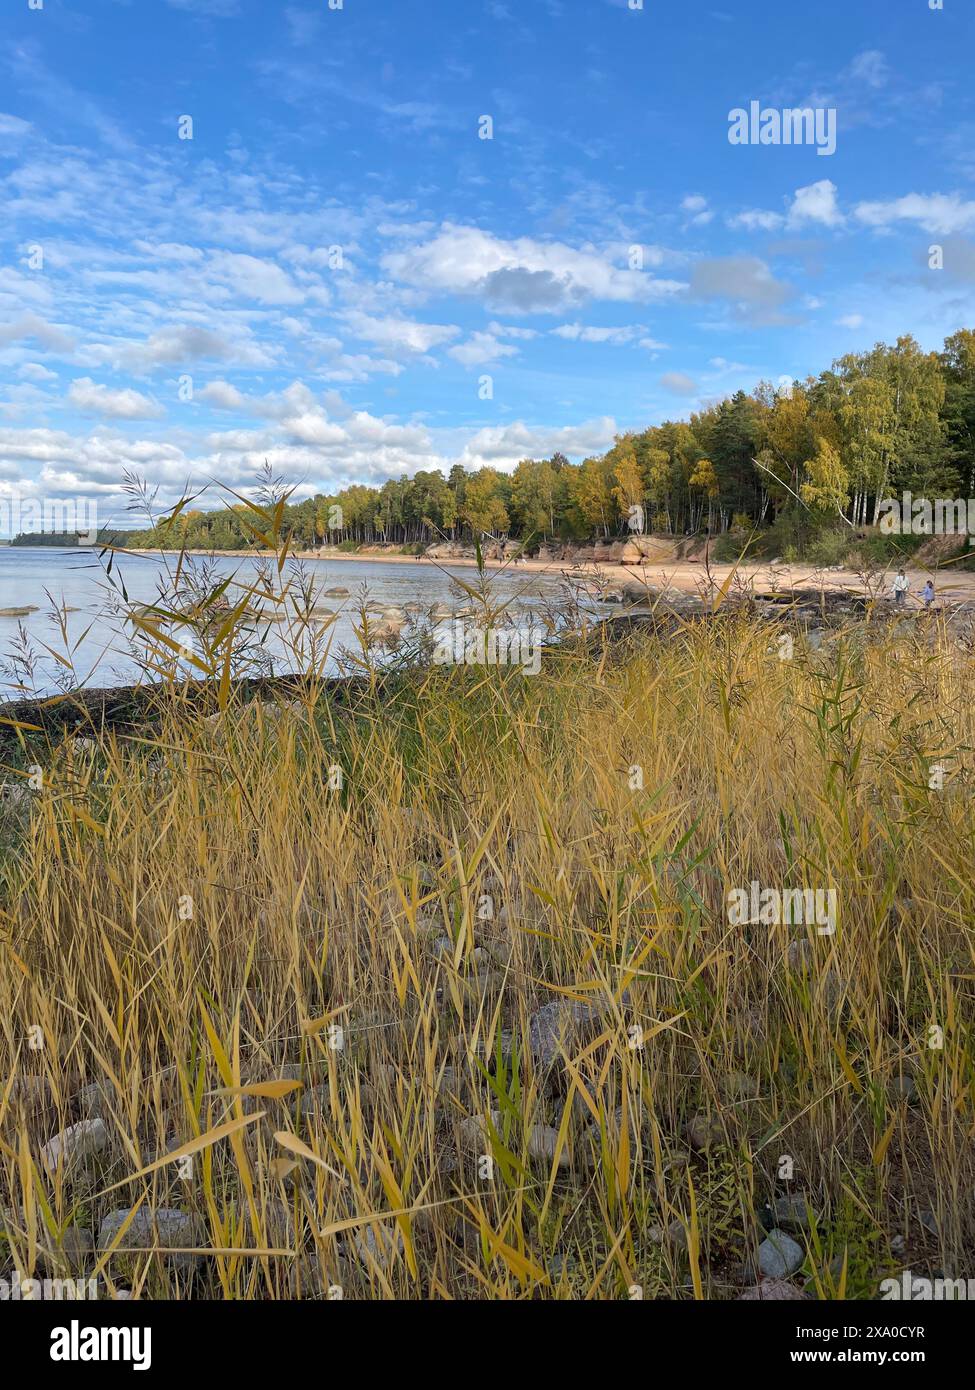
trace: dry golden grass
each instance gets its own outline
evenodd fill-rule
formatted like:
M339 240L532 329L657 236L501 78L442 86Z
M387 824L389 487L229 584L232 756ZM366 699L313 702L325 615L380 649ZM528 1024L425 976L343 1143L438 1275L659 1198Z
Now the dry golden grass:
M199 717L172 691L143 738L104 736L20 757L45 763L45 786L8 834L0 976L0 1203L8 1210L0 1263L28 1274L50 1266L65 1226L92 1228L120 1207L176 1208L199 1218L193 1295L223 1298L493 1298L736 1297L762 1234L756 1211L776 1196L803 1193L816 1213L803 1276L813 1297L874 1297L879 1278L905 1264L964 1274L973 1254L973 977L972 666L943 633L873 635L860 628L778 661L767 629L744 614L591 654L579 646L546 652L539 677L501 668L416 672L364 687L347 710L315 696ZM726 893L750 883L837 889L838 929L728 924ZM147 1298L186 1295L188 1275L150 1244L142 1252L91 1256L86 1273ZM529 1021L539 1008L566 997L593 1004L591 1024L566 1035L550 1068L531 1055ZM108 1147L72 1168L44 1168L41 1145L88 1112L103 1116ZM95 1082L103 1094L82 1111L78 1092ZM928 788L933 763L946 766L943 790ZM917 1093L902 1100L896 1078L910 1075Z

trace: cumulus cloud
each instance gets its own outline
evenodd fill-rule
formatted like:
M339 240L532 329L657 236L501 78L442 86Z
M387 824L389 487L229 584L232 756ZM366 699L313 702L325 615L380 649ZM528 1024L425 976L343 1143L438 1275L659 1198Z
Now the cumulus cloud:
M502 342L494 334L475 331L467 341L448 349L447 355L467 367L490 363L518 354L518 349Z
M829 227L842 225L844 219L837 205L836 197L837 191L835 184L826 179L797 190L788 218L790 224L795 225L807 222L819 223Z
M728 227L753 231L772 231L788 227L793 228L808 223L816 223L829 227L841 227L845 221L837 202L837 187L830 180L825 179L796 190L788 210L784 214L770 210L750 209L730 216L727 220Z
M68 394L68 403L80 410L97 414L107 418L126 419L136 419L159 418L165 413L157 403L133 389L114 390L95 382L91 378L85 377L72 381Z
M297 286L286 272L274 262L249 255L223 252L211 257L208 268L210 273L236 295L266 305L292 305L305 303L307 291Z
M585 325L578 323L562 325L551 330L552 335L568 340L594 344L624 345L631 342L645 331L642 326L609 327Z
M209 383L195 393L195 399L220 410L240 410L246 403L245 398L238 389L225 381L218 380Z
M61 329L32 312L25 312L7 324L0 324L0 345L14 342L33 340L53 352L69 352L74 346L74 340Z
M526 237L506 241L476 228L446 223L435 237L408 250L388 253L382 258L383 269L394 278L426 291L480 296L491 306L519 313L551 313L592 300L643 302L671 295L684 287L678 282L659 280L644 272L618 268L592 247L576 249L559 242L542 242Z
M58 374L46 368L41 364L32 362L22 364L18 371L18 376L22 379L33 382L49 382L58 380Z
M783 215L772 211L756 209L752 209L730 216L727 220L729 227L750 230L776 230L782 227L785 219Z
M419 354L428 353L432 348L443 344L458 336L460 329L452 325L429 324L392 316L382 318L369 315L359 310L349 310L341 316L355 337L377 344L389 351L399 350Z
M198 324L172 325L156 331L143 341L125 341L106 344L90 344L84 351L85 360L94 364L105 364L138 372L147 372L161 366L185 366L197 361L216 361L254 367L271 366L275 362L270 350L254 341L250 329L241 326L233 339Z
M707 199L701 195L696 194L685 197L681 203L681 210L686 214L693 225L707 225L713 218L714 214L709 208Z
M531 426L522 421L482 428L470 437L457 460L470 470L490 465L502 471L513 471L519 461L527 457L549 457L558 451L574 457L605 452L611 446L619 428L612 417L601 417L575 426L556 428Z
M930 233L950 235L975 228L975 201L962 199L958 194L934 194L926 195L911 193L895 200L887 201L860 202L855 211L856 218L867 226L882 229L902 221L916 223Z

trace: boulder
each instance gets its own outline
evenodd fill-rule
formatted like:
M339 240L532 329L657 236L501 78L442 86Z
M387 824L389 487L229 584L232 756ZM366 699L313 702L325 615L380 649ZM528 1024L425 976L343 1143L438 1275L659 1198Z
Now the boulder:
M805 1258L804 1250L793 1238L778 1228L769 1233L758 1249L758 1265L760 1273L767 1278L776 1279L786 1279L801 1267Z
M534 1013L529 1022L529 1046L536 1065L541 1068L549 1068L560 1054L563 1046L568 1047L573 1037L586 1025L598 1021L599 1011L594 1005L581 1001L560 999L544 1006Z
M125 1251L159 1251L175 1269L187 1274L193 1272L202 1257L184 1252L183 1248L201 1245L202 1225L198 1217L175 1209L142 1207L136 1213L113 1253L113 1259ZM101 1222L98 1233L98 1249L101 1256L113 1245L130 1214L131 1208L114 1210ZM143 1252L138 1258L143 1263L146 1256Z
M42 1147L40 1156L42 1165L50 1172L55 1172L62 1164L66 1170L103 1151L108 1146L108 1132L101 1118L82 1120L56 1134Z

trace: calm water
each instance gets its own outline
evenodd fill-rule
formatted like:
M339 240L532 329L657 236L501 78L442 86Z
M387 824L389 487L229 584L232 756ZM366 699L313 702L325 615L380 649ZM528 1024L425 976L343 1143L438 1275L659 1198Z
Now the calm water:
M68 636L78 683L100 687L133 683L140 671L110 603L111 588L103 564L93 552L40 548L0 548L0 608L35 606L39 610L26 617L0 617L0 699L17 696L9 663L20 649L20 627L26 631L36 658L32 687L42 695L56 690L59 663L44 653L43 643L63 653L60 629L52 617L53 603L77 610L67 614ZM426 562L377 563L330 560L301 561L305 575L314 582L317 603L340 614L333 628L330 668L336 670L339 647L359 648L352 628L363 587L370 602L403 608L410 603L464 605L464 600L451 585L450 576ZM116 588L121 580L131 602L158 602L159 580L176 557L115 556L113 572ZM514 595L526 611L559 595L559 577L509 569L492 578L492 593L505 600ZM256 563L239 557L224 557L214 563L219 574L236 574L244 584L255 573ZM271 629L267 644L278 672L295 668L295 664ZM449 571L470 584L476 579L475 571L462 567ZM349 589L349 598L325 597L322 591L336 586Z

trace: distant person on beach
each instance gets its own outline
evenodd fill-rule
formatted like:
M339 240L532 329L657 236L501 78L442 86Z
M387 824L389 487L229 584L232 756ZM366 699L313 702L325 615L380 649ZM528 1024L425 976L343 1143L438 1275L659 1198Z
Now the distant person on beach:
M922 591L921 597L926 607L930 607L935 597L935 589L932 581L929 577Z
M904 604L906 600L906 596L909 589L909 582L902 567L898 572L893 582L893 592L896 604L900 606Z

